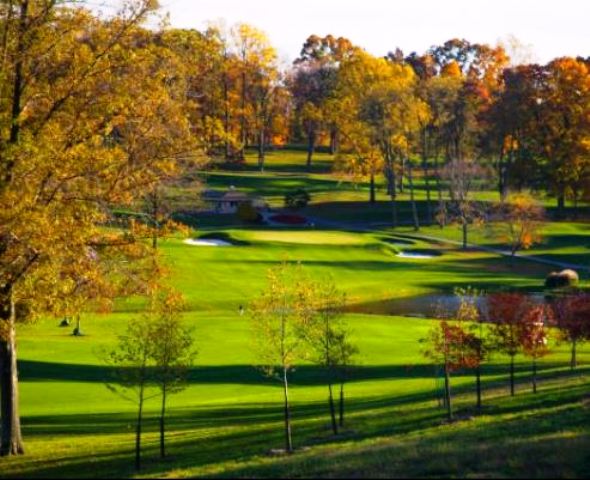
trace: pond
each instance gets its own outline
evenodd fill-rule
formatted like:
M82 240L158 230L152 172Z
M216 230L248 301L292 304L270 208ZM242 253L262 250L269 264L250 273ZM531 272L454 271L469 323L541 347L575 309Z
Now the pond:
M459 305L459 298L453 294L439 293L435 293L401 298L397 298L371 303L350 306L349 310L356 312L396 316L423 318L435 318L440 317L446 313L443 312L455 312ZM540 303L545 301L544 293L540 292L536 292L527 294L535 301ZM486 296L481 296L478 300L479 305L483 307Z

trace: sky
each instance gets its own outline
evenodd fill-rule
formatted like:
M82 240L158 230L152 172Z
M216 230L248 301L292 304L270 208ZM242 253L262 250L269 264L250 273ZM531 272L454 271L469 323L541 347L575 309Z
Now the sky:
M238 22L249 23L266 32L282 59L288 63L297 57L304 41L310 34L343 36L375 55L383 55L399 46L406 54L414 51L422 53L432 45L441 44L451 38L464 38L474 43L486 43L494 45L510 36L517 38L524 47L521 51L532 60L545 63L558 56L590 56L590 0L311 0L160 0L164 13L169 11L172 27L204 29L208 22L224 19L228 26Z

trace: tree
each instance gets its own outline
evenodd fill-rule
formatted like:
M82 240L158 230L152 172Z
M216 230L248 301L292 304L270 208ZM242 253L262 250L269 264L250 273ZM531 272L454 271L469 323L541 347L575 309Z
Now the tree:
M470 333L469 342L469 346L473 349L470 353L470 361L471 367L475 370L476 384L476 405L479 410L482 405L481 370L482 364L489 355L489 347L486 334L483 324L483 315L481 303L482 299L481 292L470 287L466 288L456 288L454 292L459 301L454 317L458 321L460 325L467 324L465 328Z
M548 305L533 305L528 309L523 318L523 322L521 334L521 342L524 354L532 359L532 381L533 393L537 393L537 360L541 358L549 353L547 324L551 322L551 315L552 311Z
M581 343L590 340L590 294L584 293L579 293L560 296L552 301L553 318L554 318L562 339L571 344L571 355L570 366L573 371L577 366L577 346Z
M311 302L313 310L308 321L308 325L303 331L306 340L310 346L311 360L324 369L329 394L328 401L332 428L334 435L338 435L338 424L333 389L333 385L342 379L342 370L350 361L351 353L357 349L349 341L349 335L347 326L342 316L345 303L345 295L338 291L332 279L328 279L321 282L313 282L309 287L311 291ZM341 390L340 425L343 421L343 381L341 381Z
M175 159L194 151L194 143L181 101L176 99L161 67L159 47L153 43L153 33L139 27L156 4L148 0L131 0L113 19L101 21L82 8L70 8L55 1L19 0L11 3L11 14L6 17L5 67L0 76L1 105L0 112L0 282L0 319L3 331L10 332L0 341L2 402L2 455L23 453L18 416L18 379L16 367L16 318L14 305L27 301L32 316L67 313L68 294L82 278L97 285L104 284L105 262L117 259L122 270L123 260L142 258L148 250L131 226L125 230L104 230L112 205L128 205L157 181L161 174L175 168ZM89 249L96 251L95 261L87 260Z
M521 351L524 325L524 320L532 307L531 300L525 295L517 293L496 293L488 295L487 300L487 309L488 320L491 324L491 334L493 343L496 348L510 357L510 391L512 397L515 393L514 366L515 356Z
M159 388L161 395L161 405L159 422L160 430L160 457L165 458L165 419L168 395L181 392L186 386L186 380L187 374L196 353L193 347L194 342L191 329L183 324L181 316L184 309L184 303L180 295L172 292L168 292L160 296L157 300L157 314L152 322L143 328L150 328L151 349L150 356L153 361L154 369L154 384Z
M114 376L111 383L107 383L107 388L137 405L137 413L135 429L135 470L141 470L141 441L143 414L145 401L150 397L149 388L154 386L152 373L153 363L151 354L153 350L153 331L148 324L152 321L151 312L144 314L143 318L134 319L129 322L125 334L120 336L117 346L107 354L106 359L107 363L114 368Z
M547 160L547 175L551 188L557 199L558 212L561 217L564 213L565 199L570 191L571 186L579 184L581 178L588 174L590 154L590 143L589 139L590 119L587 114L590 108L590 76L588 66L584 63L571 58L564 57L553 60L545 68L545 80L542 85L541 95L538 97L540 126L538 132L544 155Z
M251 325L254 351L262 370L266 375L279 381L283 386L285 447L286 452L292 453L293 447L291 428L291 416L289 398L289 375L296 361L305 358L305 346L303 330L310 314L309 289L300 266L294 266L284 262L282 264L269 270L267 276L268 283L266 288L257 299L253 301L249 309L252 321Z
M387 180L392 209L392 225L397 227L396 181L397 161L405 161L409 154L411 137L419 128L419 120L429 112L427 106L416 94L416 84L417 78L411 67L402 64L390 62L385 59L373 57L359 50L340 66L337 90L342 99L342 132L355 154L355 160L359 159L367 164L371 179L371 202L374 202L374 176L377 164L382 167ZM375 154L380 157L377 162Z
M479 222L485 213L482 205L473 199L473 192L480 186L482 181L486 176L487 170L473 161L469 160L452 159L445 167L441 173L442 178L447 181L451 200L449 206L451 215L460 224L462 231L462 235L463 249L466 249L468 244L468 229L471 224Z
M509 245L512 257L514 257L519 250L526 249L541 241L541 230L543 226L544 214L544 209L540 203L531 195L527 193L516 193L507 196L506 201L498 206L498 219L499 223L496 227L500 236L504 238Z
M425 357L430 359L439 364L443 364L445 383L445 402L447 409L447 417L450 422L453 418L451 387L451 373L462 368L473 368L478 362L478 355L477 340L475 336L467 331L459 324L453 325L446 320L442 320L432 328L427 339L428 345L424 352Z

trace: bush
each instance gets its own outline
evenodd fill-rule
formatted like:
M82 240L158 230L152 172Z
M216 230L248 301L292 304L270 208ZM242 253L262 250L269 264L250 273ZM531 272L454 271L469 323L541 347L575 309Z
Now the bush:
M261 216L258 211L254 208L252 204L248 202L242 203L238 206L237 211L237 215L240 220L246 223L256 223L261 220Z
M579 276L575 270L567 269L560 272L551 272L546 278L545 283L545 287L551 289L558 288L562 288L576 286L579 281Z
M310 195L306 190L302 189L297 189L296 191L290 192L285 195L285 207L293 209L297 209L306 207L311 199Z

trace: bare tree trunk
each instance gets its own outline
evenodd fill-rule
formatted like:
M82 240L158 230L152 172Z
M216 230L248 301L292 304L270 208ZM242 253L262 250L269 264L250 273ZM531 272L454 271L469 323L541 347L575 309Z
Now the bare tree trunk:
M241 160L245 160L245 150L247 143L246 118L245 108L246 106L246 73L244 72L242 73L241 98L241 108L240 129L241 145L239 155Z
M224 108L224 126L225 140L224 144L225 150L225 159L228 160L231 158L231 152L229 139L230 129L230 123L229 100L229 94L228 77L227 72L224 72L223 81Z
M420 229L420 225L419 220L415 198L414 190L413 175L412 165L410 161L408 161L408 176L410 191L410 196L413 218L414 230L417 231Z
M339 406L339 425L341 429L344 425L344 382L341 382L340 385Z
M265 155L265 143L264 126L260 128L259 134L258 159L258 163L259 169L262 173L264 171Z
M373 168L372 167L370 174L370 196L369 203L374 204L376 200L375 191L375 173Z
M338 129L334 127L332 127L330 133L330 154L333 155L338 151Z
M481 381L481 367L478 365L475 371L476 375L476 389L477 401L476 406L478 410L481 409L482 403Z
M284 397L284 412L285 434L285 448L287 453L292 453L293 451L291 428L290 409L288 391L288 384L287 369L283 367L283 375Z
M443 198L441 181L440 180L440 172L438 163L438 159L435 159L435 172L437 192L439 208L438 222L441 229L443 229L446 225L445 216L446 218L445 209L445 204Z
M307 158L306 167L309 172L311 170L312 158L315 152L316 138L315 128L310 128L308 131L308 143Z
M135 468L138 472L141 468L141 444L142 422L142 418L144 399L144 386L143 381L140 387L139 399L138 414L136 422L136 427L135 450Z
M577 343L576 339L572 339L571 357L570 366L571 370L574 370L577 366Z
M426 195L426 204L427 224L428 226L432 225L433 218L431 200L430 183L428 165L427 138L427 134L426 129L423 129L422 136L422 165L425 185Z
M462 247L464 250L467 249L468 231L468 225L467 221L464 217L462 220Z
M510 355L510 392L511 396L515 396L515 392L514 365L514 355Z
M22 439L20 419L16 340L16 315L12 287L6 286L0 298L0 326L0 394L1 433L0 456L7 456L24 454L24 445Z
M565 194L562 187L560 187L557 197L557 212L558 218L564 218L565 214Z
M331 422L332 428L334 435L338 435L338 427L336 419L336 415L334 401L332 388L332 384L328 382L329 394L329 405L331 418Z
M533 393L537 394L537 364L536 357L533 357L532 362L532 381Z
M405 158L402 157L401 162L401 167L400 172L398 185L399 193L404 193L404 183L405 169L406 167L405 163ZM395 179L395 174L394 177Z
M452 406L451 396L450 375L448 365L445 361L445 398L447 410L447 416L449 421L452 421L453 417Z
M166 402L167 394L166 387L165 383L162 387L162 400L160 418L160 457L164 459L166 455L165 450L165 422Z

